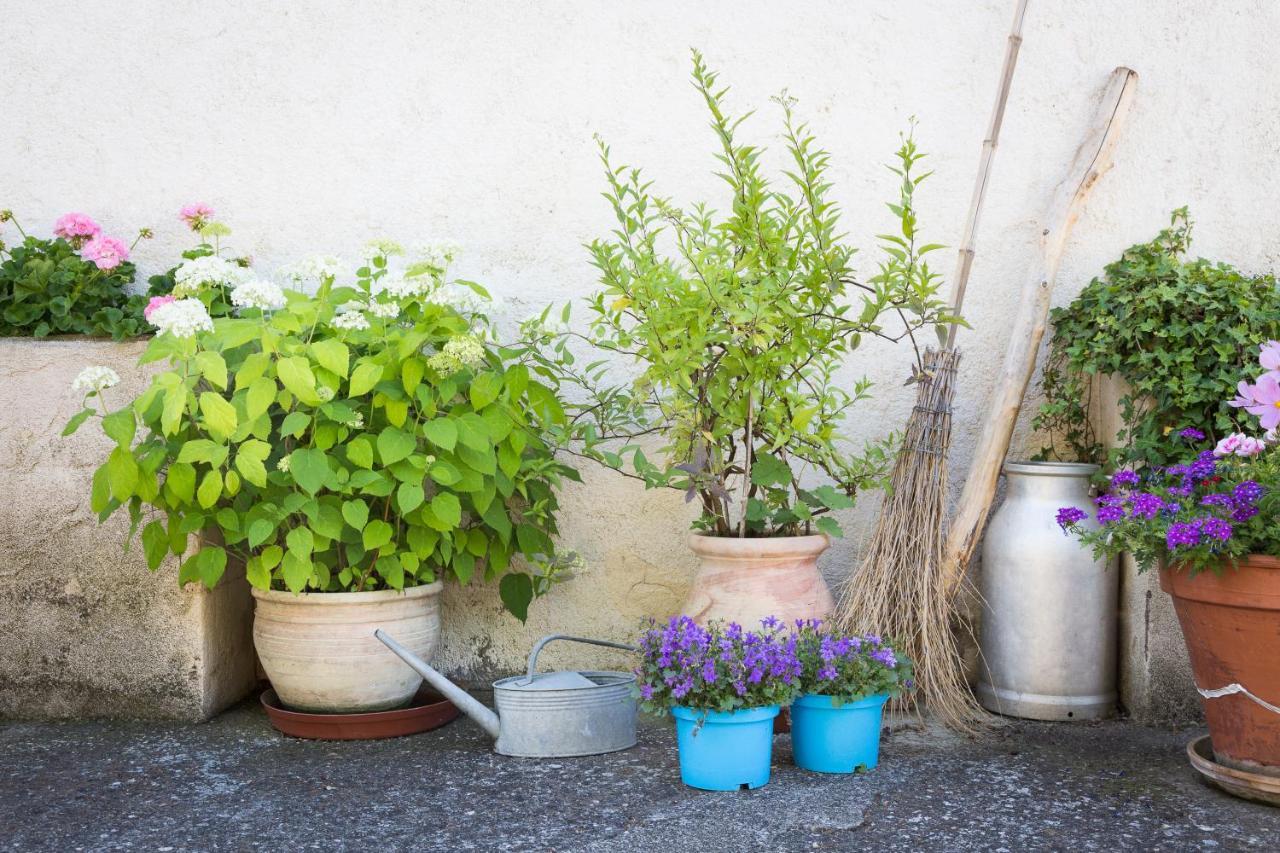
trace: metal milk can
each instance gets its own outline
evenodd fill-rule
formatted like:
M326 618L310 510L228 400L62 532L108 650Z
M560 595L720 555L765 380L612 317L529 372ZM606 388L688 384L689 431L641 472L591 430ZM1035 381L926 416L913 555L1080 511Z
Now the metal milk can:
M1116 702L1119 571L1106 560L1094 560L1091 551L1059 528L1055 516L1060 507L1075 506L1091 513L1083 525L1097 527L1088 480L1099 468L1092 464L1048 462L1007 462L1003 469L1007 479L1007 499L992 518L984 542L980 590L984 600L980 644L978 699L985 708L1005 715L1044 720L1088 720L1106 717L1114 713Z

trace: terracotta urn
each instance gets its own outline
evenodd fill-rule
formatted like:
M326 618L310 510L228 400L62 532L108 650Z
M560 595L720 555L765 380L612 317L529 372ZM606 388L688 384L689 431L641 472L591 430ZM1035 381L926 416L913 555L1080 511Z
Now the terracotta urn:
M771 615L787 622L800 618L825 618L835 606L832 595L817 566L818 557L831 545L827 535L762 538L719 537L695 534L689 537L690 547L700 559L700 565L681 612L700 623L715 620L735 621L747 628L757 627L761 619Z
M381 627L421 658L429 661L440 642L440 581L401 590L309 593L253 589L256 602L253 637L261 663L282 705L289 710L322 713L350 713L383 711L406 706L420 687L423 679L373 636Z
M1160 578L1162 588L1172 595L1209 728L1215 759L1223 766L1280 777L1280 558L1252 555L1240 560L1235 568L1226 565L1220 574L1205 570L1193 576L1185 570L1162 568Z

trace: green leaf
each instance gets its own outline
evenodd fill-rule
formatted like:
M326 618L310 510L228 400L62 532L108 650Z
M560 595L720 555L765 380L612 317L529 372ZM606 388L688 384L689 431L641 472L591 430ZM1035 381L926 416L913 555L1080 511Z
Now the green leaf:
M275 526L270 520L263 518L259 518L251 523L247 532L247 540L250 547L256 548L269 539L275 530Z
M377 439L377 447L380 459L384 467L389 466L409 456L416 447L416 441L413 435L402 431L394 427L387 427L379 435Z
M321 402L317 394L315 377L309 362L306 358L297 356L280 359L277 363L277 373L281 383L303 403L314 406Z
M343 378L347 377L349 366L349 351L347 346L338 340L330 338L317 341L311 344L311 352L318 364L335 374Z
M303 591L311 577L312 571L311 560L307 557L302 556L293 551L288 551L284 553L282 564L282 572L286 585L290 591L298 593Z
M242 446L235 457L235 468L248 482L261 488L267 486L267 474L262 458L251 454L247 454Z
M156 520L148 523L143 529L141 535L144 552L148 566L151 571L157 570L169 552L169 537L164 525L160 521Z
M401 513L407 515L423 503L424 499L424 489L420 483L411 483L405 482L398 487L396 498L398 507Z
M208 589L213 589L223 575L227 562L227 553L222 547L205 545L196 556L196 566L200 579Z
M478 411L484 408L496 400L502 388L502 379L492 372L483 372L473 378L469 391L469 398L474 409Z
M449 492L440 492L433 497L430 503L431 510L438 520L452 527L457 527L461 521L461 506L457 497Z
M508 611L523 623L527 620L529 606L533 598L533 587L532 580L528 574L521 572L513 572L504 575L499 584L499 591L501 600Z
M854 499L830 485L825 485L813 490L814 496L826 507L833 510L847 509L855 507Z
M228 451L227 447L207 439L192 439L183 443L176 460L183 463L196 462L205 462L215 467L219 467L226 458Z
M358 397L370 391L381 379L384 370L381 365L365 360L360 360L352 373L349 385L349 396Z
M832 518L828 516L820 516L815 523L816 529L834 538L843 538L843 532L839 524Z
M188 400L188 391L184 385L175 385L166 388L164 392L164 400L162 412L162 430L165 435L171 435L177 432L181 424Z
M249 420L255 420L269 409L276 397L278 386L273 379L266 377L260 377L253 380L246 393L246 413Z
M106 415L103 419L102 425L104 433L115 441L119 447L127 450L131 445L136 432L136 420L132 409L125 408Z
M213 506L218 500L222 493L223 487L223 479L219 471L215 469L205 473L196 494L197 501L202 508L207 509Z
M766 487L790 485L791 480L791 471L788 465L771 454L765 453L759 453L753 463L751 470L751 481L754 485Z
M422 431L425 437L434 445L446 451L453 451L458 438L457 426L449 419L441 417L422 424Z
M307 527L296 527L289 530L285 540L288 551L309 559L314 547L314 538L312 532Z
M402 385L408 394L413 395L420 384L425 371L425 366L423 360L418 358L411 358L404 361L401 368Z
M199 408L204 417L204 426L215 438L226 439L234 433L238 424L238 418L234 407L221 396L212 392L202 392L199 397Z
M311 422L311 416L305 412L295 411L287 415L281 423L279 430L280 435L297 437L306 429Z
M457 427L457 438L462 444L475 450L486 452L490 450L491 444L488 427L482 417L474 413L467 413L458 418Z
M440 485L448 487L453 486L459 482L463 477L456 467L449 463L444 461L438 461L430 467L429 473L432 479Z
M222 390L227 388L228 380L227 367L222 355L214 351L208 350L202 350L195 355L195 364L201 374L209 383Z
M136 461L131 452L118 446L111 453L106 464L107 479L111 496L118 501L124 502L132 496L138 484L138 469Z
M371 520L364 528L362 535L362 542L366 550L371 551L376 550L391 541L394 531L390 524L380 519Z
M349 525L358 531L363 531L368 519L369 510L366 502L358 498L344 502L341 512L343 517Z
M183 462L177 462L170 464L166 474L166 487L170 490L179 503L189 503L194 497L196 477L194 466Z
M350 441L345 447L348 460L354 465L367 469L372 469L374 462L373 449L367 438L362 435Z
M61 435L65 437L75 433L80 426L90 417L95 414L94 410L90 408L84 408L70 419L62 431Z
M290 471L296 483L310 494L314 494L322 488L331 473L328 464L326 455L322 450L304 448L293 451L290 457Z

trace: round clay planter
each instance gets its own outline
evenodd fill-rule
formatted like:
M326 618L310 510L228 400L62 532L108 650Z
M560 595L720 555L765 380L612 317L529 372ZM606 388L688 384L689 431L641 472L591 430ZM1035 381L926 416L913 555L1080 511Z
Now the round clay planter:
M267 675L281 702L287 709L321 713L350 713L384 711L405 706L418 690L423 679L374 637L374 630L381 628L420 658L430 660L440 641L440 581L399 591L391 590L366 592L308 593L253 589L256 605L253 632L255 647Z
M700 566L681 612L700 623L716 620L734 621L749 629L758 626L761 619L771 615L787 623L802 618L825 618L835 606L832 595L817 567L817 559L831 545L827 535L765 538L716 537L694 534L689 537L690 547L700 559Z
M1280 706L1280 574L1280 558L1253 555L1239 561L1237 568L1225 567L1220 575L1205 570L1194 576L1174 568L1161 568L1161 587L1172 596L1187 647L1210 733L1214 756L1221 765L1280 777L1280 714L1274 708ZM1262 701L1276 707L1266 708Z

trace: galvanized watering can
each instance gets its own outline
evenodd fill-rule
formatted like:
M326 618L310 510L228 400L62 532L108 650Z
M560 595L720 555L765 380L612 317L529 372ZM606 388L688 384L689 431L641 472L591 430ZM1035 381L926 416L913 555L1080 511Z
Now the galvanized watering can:
M551 641L564 640L635 651L635 647L613 642L555 634L542 638L530 652L526 674L502 679L493 683L496 714L379 629L374 635L437 690L496 740L495 751L508 756L545 758L590 755L627 749L635 744L638 703L631 693L636 680L634 674L615 671L566 671L536 674L537 658L542 649Z

